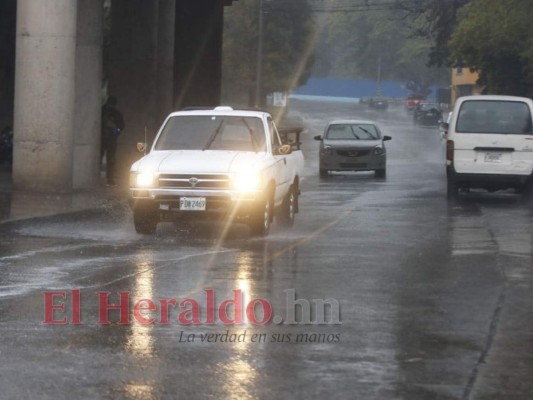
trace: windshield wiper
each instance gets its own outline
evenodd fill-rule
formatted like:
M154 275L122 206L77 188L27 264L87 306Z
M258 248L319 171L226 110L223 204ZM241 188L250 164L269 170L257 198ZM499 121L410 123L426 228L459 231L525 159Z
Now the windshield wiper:
M216 130L212 133L208 140L202 149L202 151L204 151L208 149L211 145L220 131L224 123L224 118L220 123Z
M350 128L354 137L359 140L360 140L360 138L355 132L352 125L351 127L350 125Z
M255 137L253 129L252 129L246 121L245 118L241 118L241 119L245 125L250 135L252 141L252 145L255 153L256 152L257 153L258 149L257 151L258 145L257 140Z
M370 137L371 138L375 140L376 139L371 132L360 126L357 127L369 135Z

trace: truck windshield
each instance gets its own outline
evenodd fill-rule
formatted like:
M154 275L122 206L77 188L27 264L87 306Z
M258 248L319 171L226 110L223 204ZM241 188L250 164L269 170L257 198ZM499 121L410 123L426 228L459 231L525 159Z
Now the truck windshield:
M265 135L261 118L253 117L208 115L192 115L190 116L176 116L169 119L165 125L155 145L155 150L222 150L239 151L262 152L266 151Z
M531 134L532 128L532 117L528 106L525 102L509 101L475 100L465 101L461 106L458 116L456 128L456 132L461 133L511 134Z

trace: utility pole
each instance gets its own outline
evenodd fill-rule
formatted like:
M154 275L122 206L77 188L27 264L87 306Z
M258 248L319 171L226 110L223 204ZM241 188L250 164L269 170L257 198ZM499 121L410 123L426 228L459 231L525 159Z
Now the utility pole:
M256 74L256 78L255 101L255 107L258 108L261 106L262 78L263 44L263 0L259 0L259 16L258 39L257 61Z
M381 79L382 80L381 76L382 74L382 59L381 54L378 59L377 78L377 83L376 94L377 96L381 96L382 94Z

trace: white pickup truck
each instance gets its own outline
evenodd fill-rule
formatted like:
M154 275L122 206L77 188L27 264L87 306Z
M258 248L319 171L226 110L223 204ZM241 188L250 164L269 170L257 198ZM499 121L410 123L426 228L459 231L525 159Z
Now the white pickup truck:
M175 221L185 217L194 219L220 217L226 218L227 223L241 220L248 224L253 235L267 235L274 216L285 225L292 226L298 207L298 198L300 191L300 180L304 162L299 140L300 129L279 131L270 114L262 111L235 110L230 107L217 107L213 109L189 110L172 113L167 117L157 135L149 153L132 165L130 172L130 205L133 211L135 230L142 234L154 234L159 221Z

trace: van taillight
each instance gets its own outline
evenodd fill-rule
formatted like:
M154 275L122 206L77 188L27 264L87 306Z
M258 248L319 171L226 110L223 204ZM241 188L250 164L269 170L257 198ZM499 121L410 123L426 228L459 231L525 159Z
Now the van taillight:
M454 143L452 140L448 140L447 142L446 159L451 163L453 163L454 155Z

